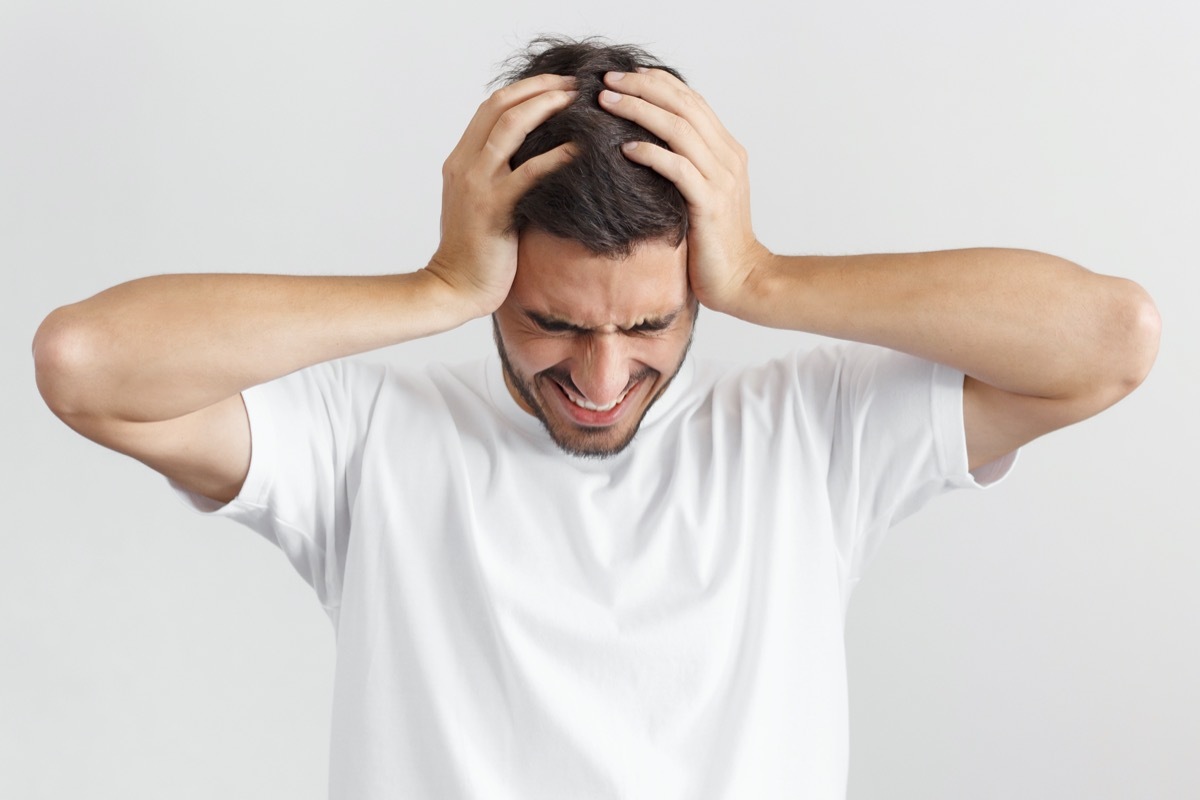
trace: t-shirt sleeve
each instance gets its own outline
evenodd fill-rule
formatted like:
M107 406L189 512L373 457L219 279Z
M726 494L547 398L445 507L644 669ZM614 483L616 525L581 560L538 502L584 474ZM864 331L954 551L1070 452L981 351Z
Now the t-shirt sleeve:
M339 605L350 526L350 511L372 402L381 381L383 369L345 360L317 365L242 392L251 431L251 459L248 474L238 496L225 505L189 492L171 481L172 487L190 507L203 513L231 518L246 525L279 547L302 578L313 588L326 611L332 615Z
M952 368L880 347L849 343L836 350L832 382L827 386L832 423L828 475L831 509L836 524L850 585L859 578L887 529L912 514L936 495L958 488L985 488L1004 478L1016 460L1016 451L973 471L969 471L963 416L963 373Z

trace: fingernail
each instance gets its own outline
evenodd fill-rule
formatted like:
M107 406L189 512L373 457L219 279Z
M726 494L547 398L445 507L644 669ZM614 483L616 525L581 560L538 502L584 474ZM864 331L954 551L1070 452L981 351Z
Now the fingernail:
M614 71L606 73L606 78L614 82L618 82L624 78L625 74L626 73Z
M605 102L610 103L616 103L620 101L622 96L615 92L606 89L600 93L600 99Z
M621 145L621 150L628 152L632 151L637 148L639 143L636 141L630 141Z

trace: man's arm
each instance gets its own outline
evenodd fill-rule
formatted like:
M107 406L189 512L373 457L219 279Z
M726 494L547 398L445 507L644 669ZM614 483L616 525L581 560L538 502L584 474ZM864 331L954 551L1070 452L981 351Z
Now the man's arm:
M1153 303L1141 287L1131 281L1096 274L1052 256L1023 250L975 249L925 253L836 257L770 257L752 272L733 313L760 324L797 329L886 346L964 371L964 417L970 468L981 466L1044 434L1098 413L1130 393L1146 376L1157 352L1159 320Z
M307 366L444 331L491 312L504 300L516 269L517 237L508 229L514 204L540 177L572 157L569 145L554 149L510 171L508 161L529 131L569 104L574 97L570 80L546 74L500 89L482 104L443 169L442 240L427 268L410 274L369 277L310 277L258 275L163 275L132 281L51 313L38 329L33 346L39 391L55 414L86 437L138 459L192 491L226 503L238 494L250 464L250 433L240 391Z
M964 414L970 468L982 466L1043 434L1087 418L1123 398L1145 378L1157 353L1160 323L1155 306L1144 290L1132 281L1098 275L1054 256L1022 250L990 249L835 257L776 256L759 243L751 230L746 151L728 133L702 98L668 73L654 70L605 78L620 100L604 94L600 101L610 112L637 122L666 141L671 150L640 142L625 154L675 182L689 203L689 278L701 303L754 323L881 345L951 366L965 373Z
M465 321L442 282L423 271L407 275L361 278L248 275L164 275L136 280L107 290L83 302L56 309L42 324L33 343L38 386L50 408L76 431L101 444L134 457L197 493L225 502L237 494L249 466L250 434L239 393L244 389L319 362L445 330Z

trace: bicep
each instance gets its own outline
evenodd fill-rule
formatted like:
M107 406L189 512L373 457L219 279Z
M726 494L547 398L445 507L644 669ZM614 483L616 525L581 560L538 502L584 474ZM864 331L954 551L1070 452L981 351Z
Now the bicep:
M65 420L76 430L88 438L113 450L129 455L169 478L188 491L225 503L237 496L248 473L251 450L251 435L247 413L241 395L237 394L205 408L171 420L148 422L134 422L119 420Z

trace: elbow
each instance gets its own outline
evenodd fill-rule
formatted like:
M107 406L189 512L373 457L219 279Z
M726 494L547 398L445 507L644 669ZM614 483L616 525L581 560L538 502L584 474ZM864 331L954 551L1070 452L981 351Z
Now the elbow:
M1133 353L1131 369L1127 377L1127 384L1131 391L1142 383L1150 372L1159 351L1162 324L1160 315L1156 305L1148 293L1139 285L1131 281L1130 320L1130 336Z
M1112 316L1113 343L1114 351L1112 360L1114 388L1119 397L1124 397L1141 385L1149 374L1158 354L1161 332L1161 319L1156 305L1145 289L1135 282L1119 278L1120 285L1117 293Z
M88 374L94 364L92 338L85 326L80 324L72 306L64 306L53 311L40 325L34 337L32 349L38 390L51 411L70 424L70 418L86 412L85 402L87 395Z

